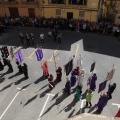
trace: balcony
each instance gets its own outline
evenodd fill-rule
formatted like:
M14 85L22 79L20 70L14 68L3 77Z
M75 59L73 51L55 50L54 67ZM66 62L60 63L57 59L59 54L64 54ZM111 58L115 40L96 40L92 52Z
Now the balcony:
M82 5L86 6L87 4L87 0L69 0L69 4L72 5Z
M27 0L25 1L21 1L22 4L37 4L39 2L35 0Z
M18 4L18 1L14 0L10 0L6 1L3 1L4 4Z
M51 4L66 4L66 0L48 0L48 3Z

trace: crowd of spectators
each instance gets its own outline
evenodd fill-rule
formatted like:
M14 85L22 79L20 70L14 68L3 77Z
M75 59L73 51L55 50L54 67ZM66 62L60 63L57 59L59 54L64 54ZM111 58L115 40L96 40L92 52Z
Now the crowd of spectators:
M112 35L119 36L120 34L120 25L116 25L111 22L103 20L99 20L98 22L91 22L77 19L73 19L57 18L47 18L37 17L33 18L27 17L0 17L0 20L3 25L7 27L9 26L13 26L30 27L48 28L53 29L66 30L77 31L89 33L95 33L108 35Z

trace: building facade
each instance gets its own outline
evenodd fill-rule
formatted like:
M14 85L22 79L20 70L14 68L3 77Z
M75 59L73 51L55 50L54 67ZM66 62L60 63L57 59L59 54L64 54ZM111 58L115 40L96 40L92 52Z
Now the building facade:
M101 17L106 18L112 21L117 24L120 24L120 0L102 0L102 4L100 10L101 8Z
M47 18L54 17L59 17L73 19L82 19L94 22L96 22L98 18L99 0L1 0L0 5L0 16L27 16L32 17L43 16Z

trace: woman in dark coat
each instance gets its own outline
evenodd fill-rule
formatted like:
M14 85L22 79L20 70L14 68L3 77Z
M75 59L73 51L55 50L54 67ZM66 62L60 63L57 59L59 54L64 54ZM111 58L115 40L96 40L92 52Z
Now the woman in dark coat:
M71 83L69 79L67 77L67 81L65 85L65 92L67 92L70 96L71 92Z
M90 84L90 88L93 92L94 90L95 92L96 86L97 74L96 76L95 72L89 80Z
M107 93L103 93L103 95L101 95L97 104L98 109L96 110L99 112L101 112L106 105L108 101L109 98Z
M56 69L57 78L56 78L58 81L59 83L61 81L62 73L62 68L60 67L58 67L57 71Z
M27 77L28 79L28 71L27 64L25 63L23 63L23 73L26 79Z
M55 86L53 79L53 75L51 73L48 78L49 83L49 87L51 90L56 87Z
M112 94L114 91L116 87L116 83L112 83L114 84L112 85L109 84L108 93L107 91L109 98L110 100L112 98Z
M76 70L73 70L71 74L71 80L70 78L71 86L71 87L75 86L76 82Z

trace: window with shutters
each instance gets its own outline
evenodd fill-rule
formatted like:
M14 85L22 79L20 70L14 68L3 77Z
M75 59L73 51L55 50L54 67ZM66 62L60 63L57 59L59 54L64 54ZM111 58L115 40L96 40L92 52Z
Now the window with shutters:
M85 12L83 11L79 11L79 17L80 19L84 19L84 16Z
M61 9L56 9L56 16L61 16Z
M80 5L87 5L87 0L69 0L69 4Z
M48 3L57 4L66 4L66 0L47 0L50 2Z

